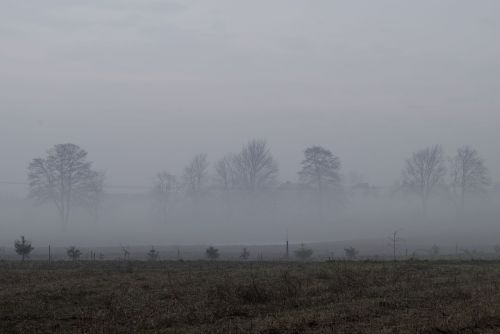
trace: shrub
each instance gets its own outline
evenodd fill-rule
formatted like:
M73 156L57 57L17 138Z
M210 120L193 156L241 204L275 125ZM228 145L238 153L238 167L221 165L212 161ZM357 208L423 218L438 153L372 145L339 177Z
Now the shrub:
M206 249L206 257L211 260L215 260L219 258L220 254L218 249L212 246L211 246Z
M67 249L67 253L68 257L72 259L72 260L76 262L82 254L80 250L74 246L71 246L71 247Z

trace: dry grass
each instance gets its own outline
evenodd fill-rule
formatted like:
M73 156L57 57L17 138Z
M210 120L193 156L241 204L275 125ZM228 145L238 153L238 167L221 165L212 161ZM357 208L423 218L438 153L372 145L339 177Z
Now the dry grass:
M310 333L500 333L500 264L495 262L412 262L390 263L356 262L310 263L240 263L176 262L142 263L99 262L74 264L61 262L50 265L34 262L26 264L6 263L0 264L0 333Z

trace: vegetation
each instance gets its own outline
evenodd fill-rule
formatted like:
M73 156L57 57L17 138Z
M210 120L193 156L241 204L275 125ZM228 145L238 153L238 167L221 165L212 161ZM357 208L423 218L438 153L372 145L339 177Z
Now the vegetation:
M92 169L92 163L87 160L87 152L78 146L70 143L56 145L48 151L46 158L37 158L33 159L28 168L29 171L28 176L30 191L30 197L41 203L52 202L56 207L64 227L69 223L72 206L79 205L89 208L95 209L99 207L99 203L102 193L104 178L103 174L97 172Z
M150 251L147 253L148 257L149 260L151 261L155 261L157 260L159 256L159 253L153 246Z
M65 262L55 262L50 265L32 261L29 265L12 263L0 264L0 306L1 314L0 333L271 333L498 333L500 329L500 276L500 263L487 261L469 262L350 262L346 261L322 263L284 263L172 262L83 262L82 266L74 267Z
M67 249L67 254L69 258L76 262L80 258L81 254L82 254L80 250L74 246L71 247Z
M211 246L206 249L206 257L211 260L215 260L219 258L220 254L218 249L213 247L214 246Z
M27 240L22 235L20 240L16 240L14 245L16 253L22 257L22 261L23 263L26 258L29 258L30 253L34 250L34 247L32 247L31 242Z

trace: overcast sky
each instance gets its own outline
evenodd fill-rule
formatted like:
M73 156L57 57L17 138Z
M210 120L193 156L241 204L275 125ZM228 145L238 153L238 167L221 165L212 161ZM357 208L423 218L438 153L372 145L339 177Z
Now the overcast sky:
M28 162L56 143L73 142L87 150L97 169L107 170L109 184L149 184L160 169L179 174L184 164L196 153L207 152L212 162L254 137L267 139L281 167L281 180L295 180L303 149L316 143L329 148L343 160L343 172L357 171L373 184L390 185L399 177L405 159L414 149L440 142L450 156L458 146L469 144L477 148L486 159L495 180L500 180L500 42L500 2L496 0L360 1L196 0L170 1L138 0L53 0L35 1L1 0L0 8L0 180L24 181Z

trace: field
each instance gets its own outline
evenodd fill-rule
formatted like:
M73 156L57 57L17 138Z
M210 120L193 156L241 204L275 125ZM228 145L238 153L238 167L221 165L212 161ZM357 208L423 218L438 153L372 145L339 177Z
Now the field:
M24 263L4 262L0 264L0 333L496 333L500 332L500 263L491 261L449 262L409 261L396 263L386 262L324 262L320 263L274 262L122 262L104 261L72 263L63 261L50 264L35 261Z

